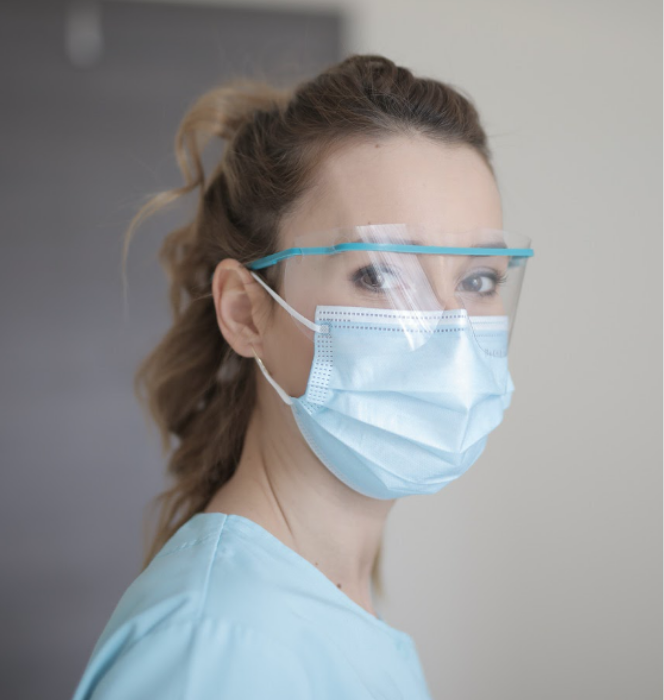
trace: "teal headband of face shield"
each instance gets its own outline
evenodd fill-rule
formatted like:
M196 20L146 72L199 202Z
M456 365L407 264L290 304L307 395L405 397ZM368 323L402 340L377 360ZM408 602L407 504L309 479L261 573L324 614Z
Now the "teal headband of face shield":
M374 251L394 253L438 254L465 256L508 256L512 258L524 258L533 257L534 251L530 248L508 248L504 246L488 247L448 247L421 245L363 242L347 242L329 246L297 247L291 248L260 258L247 264L246 267L251 270L257 270L266 268L290 257L316 255L332 255L338 253L352 251Z

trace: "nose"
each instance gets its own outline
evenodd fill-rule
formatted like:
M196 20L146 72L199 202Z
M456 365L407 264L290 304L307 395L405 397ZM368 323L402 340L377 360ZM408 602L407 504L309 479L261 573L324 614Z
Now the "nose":
M429 284L432 308L448 311L464 309L465 305L464 301L456 288L454 280L449 270L441 269L436 269L429 272ZM432 275L431 272L437 273Z
M440 295L437 294L440 306L443 310L448 311L466 309L465 306L455 293L446 293L446 294Z

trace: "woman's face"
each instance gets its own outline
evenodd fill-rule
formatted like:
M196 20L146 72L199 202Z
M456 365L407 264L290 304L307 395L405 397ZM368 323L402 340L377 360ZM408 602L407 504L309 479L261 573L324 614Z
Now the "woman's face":
M487 232L478 237L477 231L501 231L502 213L499 193L493 175L479 154L469 146L450 146L419 136L403 137L347 144L321 164L315 186L304 195L293 212L281 222L279 250L295 246L335 244L341 240L326 240L326 232L335 229L373 224L410 224L418 227L417 243L439 246L486 244ZM427 308L466 308L471 315L501 314L500 296L477 292L485 288L490 292L492 276L501 277L507 258L492 257L488 277L486 260L470 257L436 256L398 254L383 259L390 263L382 266L382 285L387 290L377 294L374 272L366 272L371 253L354 252L330 256L296 257L282 263L284 283L279 291L289 304L313 321L316 305L378 306L390 308L399 305L394 293L409 295L413 290L400 287L399 270L407 272L412 283L420 274L430 283L430 297L436 305ZM271 322L263 338L264 362L279 384L292 396L302 396L305 392L314 350L312 334L278 305L274 304Z

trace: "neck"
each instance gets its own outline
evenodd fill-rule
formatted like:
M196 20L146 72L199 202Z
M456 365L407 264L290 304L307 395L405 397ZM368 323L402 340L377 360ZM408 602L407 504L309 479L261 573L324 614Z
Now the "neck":
M381 540L385 521L394 501L369 498L349 488L328 470L315 456L302 437L290 409L267 386L268 392L261 391L246 434L242 455L233 477L216 493L205 511L241 515L256 522L316 567L353 601L375 616L371 593L371 573Z

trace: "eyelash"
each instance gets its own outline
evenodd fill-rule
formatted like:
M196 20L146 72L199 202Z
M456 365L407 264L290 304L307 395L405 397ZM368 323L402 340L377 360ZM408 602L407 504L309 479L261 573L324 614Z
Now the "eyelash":
M358 269L351 276L351 281L363 290L375 294L379 294L385 291L380 288L372 288L361 283L362 277L368 273L379 274L384 271L391 272L391 268L388 266L375 265L371 264ZM488 292L478 292L479 297L491 297L496 295L499 287L507 281L508 277L507 273L499 274L494 270L486 271L478 270L465 279L481 276L488 277L493 281L493 289Z
M364 275L368 273L379 274L386 271L391 273L391 269L389 266L385 266L370 264L356 270L351 276L351 281L363 291L368 291L369 293L378 294L382 293L384 290L380 288L374 288L362 284L361 280Z
M507 273L499 274L492 270L490 271L484 271L480 270L475 272L469 277L487 277L491 279L493 283L493 287L491 291L487 292L478 292L477 294L483 298L495 296L498 292L498 288L506 282L508 278Z

